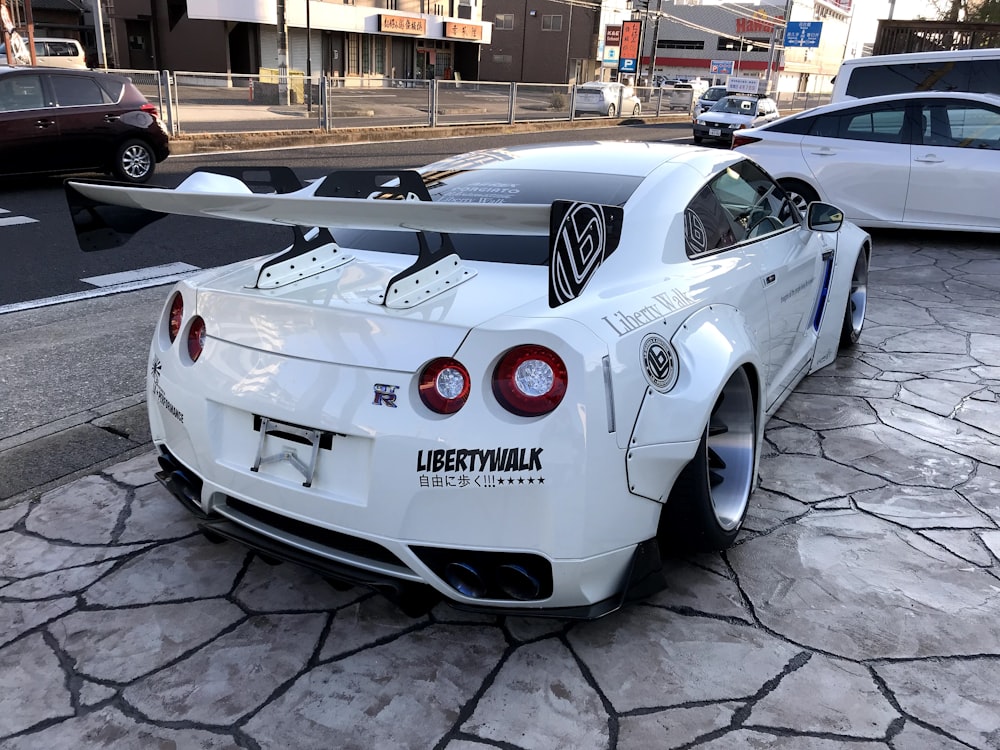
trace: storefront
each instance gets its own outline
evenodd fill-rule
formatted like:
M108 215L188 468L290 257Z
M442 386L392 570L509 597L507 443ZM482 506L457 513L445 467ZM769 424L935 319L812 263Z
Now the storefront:
M419 79L460 77L476 79L480 45L490 42L493 25L470 18L455 18L425 13L407 13L380 8L312 0L289 1L285 5L287 67L291 70L304 71L309 67L313 73L343 78L347 84L373 79ZM258 32L261 68L272 68L279 65L277 13L274 0L187 0L188 18L208 21L215 20L231 23L256 23ZM458 11L471 15L473 6L458 4ZM310 3L308 20L305 11L305 1Z

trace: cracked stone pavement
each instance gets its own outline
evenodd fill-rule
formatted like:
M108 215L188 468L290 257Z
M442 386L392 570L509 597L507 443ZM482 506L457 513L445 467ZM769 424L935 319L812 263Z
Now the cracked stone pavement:
M311 573L289 564L273 567L233 543L213 545L196 532L193 519L152 480L155 462L151 451L0 511L0 746L8 750L113 748L361 748L520 749L737 748L895 750L1000 748L1000 247L992 238L906 235L876 236L867 324L859 347L801 385L769 425L759 487L739 542L727 553L669 560L667 591L593 623L464 614L442 604L423 618L409 619L380 597L361 589L337 590Z

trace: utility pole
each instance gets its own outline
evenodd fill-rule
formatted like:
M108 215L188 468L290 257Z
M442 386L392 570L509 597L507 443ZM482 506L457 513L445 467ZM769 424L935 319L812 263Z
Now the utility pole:
M103 0L93 0L93 9L95 32L95 39L97 47L98 61L99 68L108 68L107 59L107 51L105 42L102 4Z
M652 86L653 82L654 68L656 56L658 32L662 6L662 0L657 0L657 9L653 27L650 52L650 58L648 68L647 85ZM647 3L647 27L648 25L648 17L649 7Z
M287 106L289 102L287 30L285 8L285 0L276 0L277 19L278 85L278 101L280 105Z

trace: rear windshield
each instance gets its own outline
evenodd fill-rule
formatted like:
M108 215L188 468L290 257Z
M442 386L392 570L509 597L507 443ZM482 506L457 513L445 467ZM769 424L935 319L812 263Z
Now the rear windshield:
M433 200L455 203L498 204L550 204L555 200L577 200L617 206L623 205L641 181L641 177L602 174L498 169L474 170L423 171L423 179ZM456 251L465 259L519 264L542 265L548 263L548 236L536 237L513 235L456 234L449 236ZM414 255L419 251L418 236L416 232L337 229L334 236L339 245L350 248ZM441 235L425 233L430 249L436 252L442 244Z

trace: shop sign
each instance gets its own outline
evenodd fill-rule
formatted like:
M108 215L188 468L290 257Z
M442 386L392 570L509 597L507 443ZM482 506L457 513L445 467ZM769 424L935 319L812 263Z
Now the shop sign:
M426 19L403 16L380 14L379 19L379 31L387 33L403 34L417 36L427 36L427 24Z
M445 22L445 37L448 38L479 41L482 40L482 27L472 24L453 22Z

